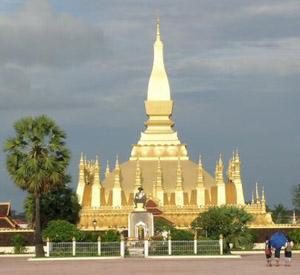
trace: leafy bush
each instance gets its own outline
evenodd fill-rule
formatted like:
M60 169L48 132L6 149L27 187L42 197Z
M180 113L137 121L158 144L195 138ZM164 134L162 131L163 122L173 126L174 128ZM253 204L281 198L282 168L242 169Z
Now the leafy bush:
M249 231L247 227L247 223L254 219L252 215L248 213L243 209L231 206L224 206L220 207L213 207L209 208L206 212L200 214L191 224L193 229L197 229L201 228L206 233L209 238L214 239L218 239L221 234L225 237L225 242L232 242L236 248L248 248L252 246L253 242L253 234Z
M107 231L97 232L85 231L81 231L81 241L91 242L95 242L97 241L99 236L101 237L101 241L104 242L116 242L120 241L120 234L118 231L114 230L109 230Z
M172 230L171 231L171 236L172 240L193 240L194 238L194 234L191 232L186 230L174 229Z
M26 251L25 246L25 241L22 235L18 234L17 234L13 236L11 240L12 244L14 247L14 253L16 254L20 254L25 252Z
M175 229L174 225L169 221L161 217L155 217L154 220L154 229L156 236L158 233L158 235L164 231L170 231L174 229Z
M48 238L52 241L55 242L64 242L71 241L74 236L77 241L84 239L83 238L83 233L78 229L77 229L75 225L68 222L69 221L61 220L55 220L49 222L47 228L43 230L43 236L45 239Z
M114 230L109 230L107 231L106 231L100 235L101 237L101 241L106 242L115 242L120 241L120 233L118 231Z
M300 247L300 229L294 229L294 230L288 233L288 235L293 242L294 242L295 246L295 248L299 249Z

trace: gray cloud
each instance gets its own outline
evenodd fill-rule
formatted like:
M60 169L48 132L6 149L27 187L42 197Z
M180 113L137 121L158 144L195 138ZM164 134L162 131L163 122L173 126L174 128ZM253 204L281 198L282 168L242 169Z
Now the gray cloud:
M175 105L174 118L181 140L189 145L191 156L196 159L198 152L202 153L207 168L213 173L215 160L221 150L227 159L237 145L242 155L246 197L250 198L250 192L256 180L264 183L270 205L277 202L287 203L291 186L297 182L300 176L295 164L299 162L300 156L296 149L300 141L300 133L297 126L299 94L299 58L300 30L299 1L260 0L196 1L169 0L165 1L102 1L36 0L18 1L0 2L0 144L12 133L12 123L21 116L45 113L55 119L68 133L68 143L74 153L70 169L75 187L77 178L77 168L80 151L85 151L90 157L100 153L104 162L108 158L112 163L115 154L119 154L122 160L127 159L133 142L137 141L145 119L144 102L152 61L153 42L155 34L155 18L158 10L161 18L161 32L165 47L165 60ZM15 198L15 205L20 209L20 198L24 195L17 192L12 186L4 168L4 155L0 152L0 175L5 184L1 185L0 199Z
M0 19L0 59L2 64L11 63L26 66L75 66L99 56L105 50L103 33L100 28L96 28L85 24L69 14L63 13L55 13L47 0L29 0L13 14L8 16L2 16Z

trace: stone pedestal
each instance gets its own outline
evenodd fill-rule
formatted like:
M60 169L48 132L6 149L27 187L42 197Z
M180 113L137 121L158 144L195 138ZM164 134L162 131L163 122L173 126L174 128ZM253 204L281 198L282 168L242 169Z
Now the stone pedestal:
M154 234L154 227L153 214L146 211L145 209L136 207L135 211L134 211L129 214L128 219L128 238L138 240L147 239L153 236Z

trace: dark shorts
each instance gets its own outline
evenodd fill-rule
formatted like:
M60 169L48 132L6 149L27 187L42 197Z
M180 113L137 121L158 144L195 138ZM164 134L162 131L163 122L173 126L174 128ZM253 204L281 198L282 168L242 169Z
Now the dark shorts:
M270 255L266 255L266 259L270 259L272 256L272 254L268 254Z
M285 251L285 257L287 258L291 258L292 256L292 252L290 251Z
M275 253L275 258L280 258L280 250L277 250L276 248Z

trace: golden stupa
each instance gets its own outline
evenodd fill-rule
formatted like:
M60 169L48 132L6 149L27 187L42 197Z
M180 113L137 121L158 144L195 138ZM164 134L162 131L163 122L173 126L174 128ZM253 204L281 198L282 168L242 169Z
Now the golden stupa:
M171 119L173 106L168 79L164 64L163 53L163 43L160 36L160 25L158 19L157 24L153 66L149 81L145 108L148 119L145 123L145 130L141 134L140 140L133 146L129 160L120 165L117 157L114 169L110 170L109 164L107 163L104 180L100 180L100 167L98 158L94 161L87 161L82 153L79 166L79 181L77 189L78 198L82 208L80 215L79 227L85 230L90 230L94 229L103 230L111 228L118 229L126 229L128 225L128 214L134 210L134 195L139 187L143 187L148 199L147 208L154 213L172 222L178 227L187 228L198 215L212 206L231 205L245 208L248 212L255 214L256 219L252 225L262 225L273 224L270 214L266 212L266 206L264 192L260 195L256 187L256 197L250 204L245 204L241 174L241 164L238 152L234 152L229 162L226 180L223 175L224 166L221 154L216 164L215 175L210 175L203 167L200 156L198 164L189 159L189 155L186 144L182 144L173 128L174 123Z

